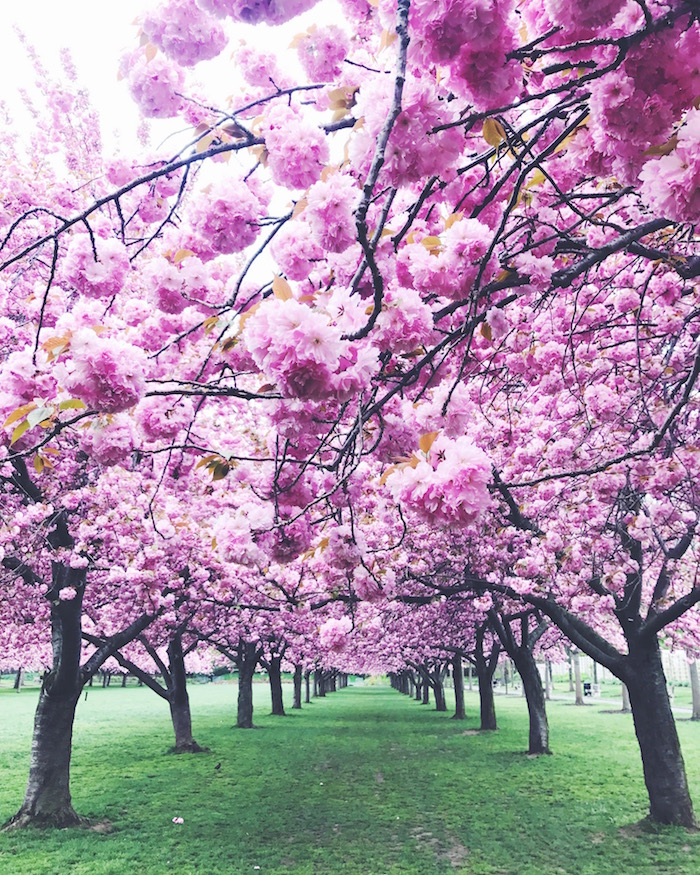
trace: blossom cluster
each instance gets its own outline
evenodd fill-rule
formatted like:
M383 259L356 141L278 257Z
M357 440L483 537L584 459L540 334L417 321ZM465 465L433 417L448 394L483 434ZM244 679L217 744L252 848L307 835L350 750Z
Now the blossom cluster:
M454 439L439 435L431 445L427 458L418 459L415 464L404 464L391 473L386 482L393 496L423 520L434 525L462 527L474 524L491 505L489 486L492 481L492 464L487 454L465 436Z

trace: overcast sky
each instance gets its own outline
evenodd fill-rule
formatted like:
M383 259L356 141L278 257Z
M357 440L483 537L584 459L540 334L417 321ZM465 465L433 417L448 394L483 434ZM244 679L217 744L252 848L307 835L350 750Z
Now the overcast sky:
M59 50L66 47L71 50L78 72L80 84L88 87L94 104L100 111L105 142L114 143L112 132L122 130L121 138L125 145L134 141L131 137L139 122L138 114L128 94L125 84L117 80L117 64L123 51L137 44L137 29L133 23L138 13L147 7L156 5L155 0L119 0L115 3L104 0L22 0L11 3L5 1L3 11L3 25L0 29L0 70L2 74L0 96L10 107L15 124L20 129L32 121L23 110L17 89L24 86L30 93L35 77L24 50L17 39L14 28L19 27L35 47L46 68L58 77L60 73Z

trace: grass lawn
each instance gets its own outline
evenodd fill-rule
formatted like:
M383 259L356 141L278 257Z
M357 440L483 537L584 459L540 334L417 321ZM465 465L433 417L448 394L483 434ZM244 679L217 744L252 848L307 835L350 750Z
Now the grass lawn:
M700 835L675 828L643 829L635 825L646 813L647 803L630 715L609 713L611 702L600 701L583 708L562 701L549 703L554 757L526 757L527 713L523 699L496 697L500 731L477 734L477 696L467 694L468 720L461 723L382 686L350 687L281 718L270 717L267 687L256 685L256 731L235 730L235 684L208 684L191 686L195 735L211 752L177 757L165 753L172 742L166 705L146 688L93 688L79 706L74 742L73 799L78 813L111 822L111 832L30 830L0 834L1 875L191 875L234 875L259 872L263 875L313 875L407 873L418 875L696 875L700 870ZM2 743L0 750L0 822L19 808L25 784L36 688L17 692L0 688ZM700 725L678 721L693 796L700 813Z

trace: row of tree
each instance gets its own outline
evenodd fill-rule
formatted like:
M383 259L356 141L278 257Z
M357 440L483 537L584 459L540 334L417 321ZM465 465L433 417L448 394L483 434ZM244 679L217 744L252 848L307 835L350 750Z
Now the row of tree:
M628 690L654 820L692 827L694 815L660 658L665 638L697 652L700 320L697 181L700 176L700 6L697 0L596 0L585 7L535 0L448 0L439 4L341 2L349 28L313 26L295 40L298 61L282 64L258 42L235 48L236 94L220 99L193 78L237 36L235 22L282 24L313 4L306 0L246 5L235 0L170 0L142 17L140 46L122 60L121 73L146 116L179 119L188 132L176 150L115 157L102 154L97 118L69 65L57 84L34 56L44 104L26 145L7 127L0 134L3 204L0 214L1 620L3 655L24 663L28 648L50 649L36 717L30 779L16 824L76 822L68 790L71 732L79 691L110 658L136 664L140 646L160 670L176 725L183 697L174 678L188 648L202 641L236 663L243 684L261 658L278 673L282 655L303 668L403 672L419 664L436 689L445 652L488 664L496 641L517 664L530 710L530 750L546 752L550 743L533 647L558 633L621 680Z

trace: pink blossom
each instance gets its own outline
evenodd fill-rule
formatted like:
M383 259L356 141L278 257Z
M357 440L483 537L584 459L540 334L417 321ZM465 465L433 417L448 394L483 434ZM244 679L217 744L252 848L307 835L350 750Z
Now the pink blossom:
M273 239L270 250L281 270L289 279L297 281L306 279L313 268L313 261L322 259L323 251L316 241L308 224L302 220L293 220L286 223Z
M59 600L64 601L69 601L75 599L77 595L77 592L75 588L71 586L65 586L60 590L58 594Z
M265 144L268 154L267 163L274 182L290 188L307 188L319 179L321 172L329 159L329 150L325 135L318 126L310 122L298 107L287 106L277 103L266 112L260 124L260 130L265 139Z
M301 64L311 81L317 83L331 80L338 76L342 68L342 63L349 49L349 41L346 32L335 25L331 25L320 27L313 25L307 32L297 39L296 46Z
M137 51L124 59L122 66L131 94L144 116L151 118L168 118L177 115L183 105L181 94L183 89L184 77L181 69L159 54L149 60L144 51Z
M122 289L130 266L126 248L121 242L113 238L103 238L82 233L72 236L62 266L62 273L66 281L73 285L77 291L86 296L96 298L111 297Z
M193 227L199 236L198 242L194 244L197 248L198 253L204 260L213 258L220 254L229 254L241 252L257 239L259 220L265 215L269 194L263 189L256 191L238 175L231 175L212 183L208 190L200 194L191 206L191 219Z
M273 298L262 303L256 311L245 323L245 343L258 367L278 383L284 394L301 398L321 398L333 393L331 376L346 345L340 338L340 332L330 325L326 316L292 299L283 301Z
M467 437L452 439L439 435L433 443L427 458L420 459L415 466L406 465L392 473L386 482L395 498L403 503L420 517L432 523L449 526L463 526L473 524L491 504L489 488L492 478L492 464L488 456Z
M135 443L131 418L124 414L115 414L107 421L101 421L94 424L93 431L88 433L91 439L91 447L87 450L96 464L108 466L123 464L130 458Z
M700 219L700 109L691 109L687 115L685 123L678 133L676 148L669 154L647 162L640 173L642 197L651 208L663 216L675 221L697 223Z
M318 0L197 0L199 6L204 9L219 17L229 16L236 20L251 24L262 22L267 22L271 24L281 24L298 15L315 5Z
M70 357L68 361L59 363L55 369L61 384L71 397L76 397L85 402L88 407L107 413L113 413L133 407L145 393L145 377L146 359L142 350L123 340L110 337L100 336L91 329L83 328L74 333L70 342Z
M302 515L292 521L288 522L282 521L271 529L264 531L255 534L255 541L258 546L265 551L272 560L280 564L285 564L294 560L310 546L312 535L310 526L305 516Z
M191 0L167 0L155 10L146 13L142 22L144 32L150 41L161 49L172 59L183 66L192 66L201 61L216 57L225 47L227 39L224 29L216 20L201 9Z
M348 617L343 617L339 619L331 618L325 621L319 628L319 636L322 647L334 653L339 653L344 651L347 647L349 643L348 639L352 626L352 622Z
M307 205L303 215L309 226L316 242L322 249L336 253L342 252L354 243L356 238L354 212L360 194L352 177L339 173L329 175L328 179L316 181L307 194Z

